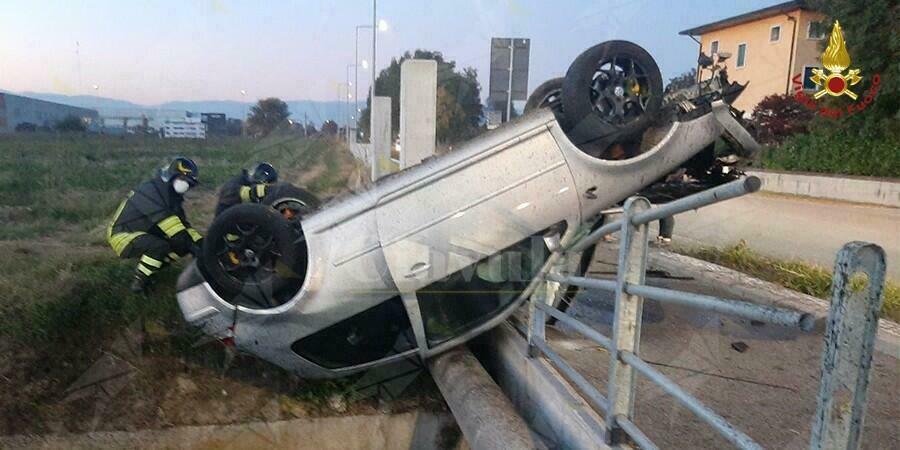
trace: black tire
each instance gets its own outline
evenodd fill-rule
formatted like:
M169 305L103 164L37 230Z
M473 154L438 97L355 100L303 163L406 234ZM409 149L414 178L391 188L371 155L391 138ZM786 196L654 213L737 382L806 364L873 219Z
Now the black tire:
M537 87L529 96L524 109L525 113L541 108L548 107L559 111L560 105L560 98L562 87L563 77L549 79Z
M217 217L207 232L198 266L205 278L219 295L229 303L256 309L272 308L286 302L302 285L306 267L306 247L288 221L270 206L258 204L244 204L231 207ZM258 267L243 267L232 261L245 257L243 250L254 249L254 244L264 244L265 251L260 250L258 254L251 253L258 263ZM227 236L238 236L238 240L228 239ZM242 230L252 230L245 235Z
M288 183L277 183L270 186L269 192L264 199L263 204L269 205L277 208L280 203L293 200L299 201L304 207L302 213L305 214L313 211L319 208L321 204L320 200L313 194L306 190Z
M648 52L634 43L616 40L604 42L588 49L578 56L570 66L564 79L561 92L562 122L568 136L576 145L602 140L609 144L637 137L653 123L655 115L661 107L663 90L661 74L656 63ZM605 98L614 98L605 90L597 87L610 77L600 69L613 62L622 64L621 82L627 82L632 87L618 95L616 101L622 101L625 106L614 103L609 107L615 113L604 113L602 106ZM605 84L612 91L620 84L618 72L613 68L615 80ZM639 87L636 92L633 87L636 83Z

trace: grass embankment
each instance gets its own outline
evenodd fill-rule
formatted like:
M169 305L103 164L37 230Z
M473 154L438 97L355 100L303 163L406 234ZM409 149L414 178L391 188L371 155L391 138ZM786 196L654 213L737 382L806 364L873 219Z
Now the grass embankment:
M150 296L134 295L128 289L135 262L119 260L105 242L105 223L127 191L151 176L174 155L185 155L198 161L202 185L187 194L186 211L196 228L204 230L212 218L216 190L221 183L258 160L270 161L279 169L282 180L304 185L324 200L347 190L348 177L358 176L359 166L350 154L331 141L285 137L258 141L238 138L201 141L160 140L156 138L48 135L0 136L0 260L0 403L0 434L81 431L89 429L123 429L285 418L330 412L326 400L334 394L345 394L352 382L306 382L255 358L241 358L223 374L226 352L219 342L205 342L199 331L186 328L175 300L174 283L183 262L163 271ZM154 332L145 335L139 358L127 360L136 369L127 388L100 407L95 398L67 401L67 388L119 342L126 331L142 324ZM349 412L362 412L364 406L350 406Z
M703 247L699 248L677 248L677 252L737 270L754 277L775 283L793 290L830 301L831 292L832 272L819 266L795 260L787 261L765 257L754 252L743 241L736 245L724 248ZM900 284L887 280L884 291L884 298L881 316L900 323Z
M900 142L887 138L865 138L846 133L826 134L822 132L792 136L779 146L766 150L761 157L762 167L781 170L879 177L900 178Z

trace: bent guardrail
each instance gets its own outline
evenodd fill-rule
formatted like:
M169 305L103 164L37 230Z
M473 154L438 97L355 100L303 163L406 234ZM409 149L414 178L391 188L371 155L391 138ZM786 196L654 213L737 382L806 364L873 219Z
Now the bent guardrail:
M658 448L633 422L636 376L640 375L653 382L740 449L761 449L759 444L639 357L642 305L645 298L713 311L772 324L810 331L816 321L811 314L742 301L649 286L645 284L648 242L648 223L659 219L757 191L761 184L757 177L748 177L653 208L643 197L633 197L626 201L622 218L602 226L566 247L551 239L547 242L553 253L525 294L530 297L528 335L529 357L544 357L568 379L591 406L606 418L605 438L610 446L630 441L644 449ZM832 306L829 316L822 370L822 381L811 445L812 449L829 448L857 448L860 438L873 345L881 301L884 276L884 253L877 245L851 242L839 253L835 269ZM548 314L608 350L611 356L607 397L557 354L545 340L546 318ZM615 310L611 337L606 336L551 305L545 294L537 288L541 280L615 292ZM619 259L616 281L549 273L550 267L570 252L584 251L604 236L620 231ZM868 276L867 288L864 293L850 287L851 274L862 269ZM835 413L834 392L844 387L852 393ZM855 345L838 345L849 338Z

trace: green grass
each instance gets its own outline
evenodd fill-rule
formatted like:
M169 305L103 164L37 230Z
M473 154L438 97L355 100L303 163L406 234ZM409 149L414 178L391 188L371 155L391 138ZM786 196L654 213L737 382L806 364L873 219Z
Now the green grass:
M265 160L275 165L290 181L292 173L301 173L306 168L321 164L327 169L309 183L312 191L326 196L340 190L347 177L343 172L352 157L328 140L306 140L288 136L259 141L235 138L200 141L131 137L44 135L24 135L0 136L0 220L5 224L0 230L0 240L37 238L54 234L61 229L74 233L93 232L92 240L102 239L102 227L125 193L142 181L155 175L156 171L174 156L184 155L195 159L200 167L201 187L188 194L188 198L212 194L222 182L256 161Z
M815 133L793 136L780 145L766 150L761 157L762 167L781 170L880 177L900 178L900 142L889 137L878 138L870 137L862 137L844 132L831 133L815 132Z
M127 414L110 422L126 428L148 423L163 404L173 376L191 377L217 400L224 389L248 392L259 388L287 408L296 403L312 414L332 414L328 399L337 394L348 398L354 380L322 381L298 380L294 375L254 357L239 357L224 373L225 347L185 324L175 298L175 281L184 263L163 269L149 295L135 295L128 290L136 262L118 259L106 243L104 233L107 220L128 190L152 176L176 154L194 158L200 167L201 186L187 194L186 211L191 222L202 232L211 221L216 192L221 183L255 162L265 159L277 167L281 180L304 186L324 201L348 189L348 180L361 168L352 155L333 140L278 136L258 141L238 138L183 141L139 137L77 136L30 134L0 136L0 252L0 344L0 384L12 388L0 390L0 433L47 432L46 422L65 422L75 430L92 429L90 414L83 415L83 404L59 402L68 387L110 349L127 328L143 325L144 339L141 359L134 361L138 374L122 401ZM184 399L185 406L194 404L197 399Z
M775 283L793 290L830 301L831 292L832 272L820 266L794 260L781 260L762 256L750 249L746 243L742 241L736 245L724 248L705 247L697 248L678 248L677 252L690 256L737 270L754 277ZM885 286L882 316L900 322L900 284L888 280ZM858 278L853 280L852 286L859 288L863 285L862 280Z
M138 317L167 321L177 316L173 287L175 270L169 268L150 300L127 292L135 262L119 260L104 242L103 230L109 217L128 190L151 176L174 155L185 155L195 159L200 167L201 186L188 194L187 210L189 218L201 229L210 220L218 185L255 161L266 160L278 167L284 180L298 180L311 170L317 174L308 179L314 193L326 197L343 189L354 158L332 141L285 136L259 141L238 138L198 141L129 137L43 135L0 136L0 222L0 252L10 256L0 259L0 289L4 294L0 304L0 335L32 342L68 342L73 333L79 342L92 343L91 339L123 327Z

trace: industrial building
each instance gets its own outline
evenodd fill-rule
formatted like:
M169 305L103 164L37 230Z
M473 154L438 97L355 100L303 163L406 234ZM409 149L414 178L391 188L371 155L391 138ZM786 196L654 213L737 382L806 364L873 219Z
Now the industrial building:
M206 124L203 123L200 118L187 117L180 120L167 120L163 125L162 130L162 138L168 138L195 139L206 139Z
M51 129L59 122L70 116L78 117L88 126L97 121L99 116L96 110L78 107L0 92L0 134L13 132L19 129L32 129L40 128Z
M227 123L227 119L225 113L200 113L201 120L206 126L206 133L209 135L214 135L219 136L226 135L228 130Z

